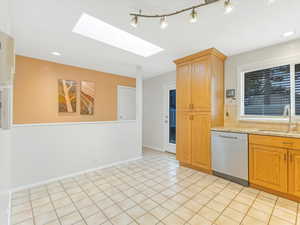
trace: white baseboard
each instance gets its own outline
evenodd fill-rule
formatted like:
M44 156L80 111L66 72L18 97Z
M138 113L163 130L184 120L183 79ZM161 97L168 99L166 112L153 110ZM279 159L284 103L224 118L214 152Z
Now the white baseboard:
M32 184L21 186L22 187L13 188L10 193L14 193L15 192L20 191L31 188L57 181L81 175L87 173L95 171L101 169L103 169L118 165L141 159L142 159L142 156L134 158L128 160L120 161L110 164L105 165L100 167L90 169L67 175L50 179L40 182Z
M157 151L165 152L165 150L161 148L151 146L147 145L143 145L143 147L149 148Z

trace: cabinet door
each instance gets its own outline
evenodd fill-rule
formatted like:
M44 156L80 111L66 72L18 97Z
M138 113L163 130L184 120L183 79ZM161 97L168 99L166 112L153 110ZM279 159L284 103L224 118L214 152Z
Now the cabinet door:
M211 139L210 134L210 114L208 113L194 113L192 120L192 134L191 138L192 158L192 165L199 167L206 170L210 170L211 168L211 158L210 143Z
M192 84L191 88L192 90L192 99L193 109L197 111L210 111L211 105L211 93L210 78L211 80L210 71L210 67L209 62L207 57L204 58L196 61L191 64Z
M300 197L300 150L289 150L289 193L290 193L298 197Z
M274 190L282 192L287 192L287 150L283 148L278 148L270 146L265 146L253 144L250 144L249 155L250 183Z
M181 162L190 164L191 162L191 120L190 113L188 112L182 112L178 111L176 117L176 158Z
M191 105L191 65L189 64L185 64L177 66L176 88L176 103L177 111L186 111L190 109Z

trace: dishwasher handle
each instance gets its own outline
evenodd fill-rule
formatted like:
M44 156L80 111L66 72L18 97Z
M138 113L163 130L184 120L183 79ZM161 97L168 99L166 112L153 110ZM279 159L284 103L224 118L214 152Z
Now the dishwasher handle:
M223 135L219 135L219 137L229 139L238 139L238 137L229 136Z

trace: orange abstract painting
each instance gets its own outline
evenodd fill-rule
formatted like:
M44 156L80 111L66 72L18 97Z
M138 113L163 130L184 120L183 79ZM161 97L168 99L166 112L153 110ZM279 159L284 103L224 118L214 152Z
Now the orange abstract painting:
M95 96L95 82L83 81L81 81L80 100L80 109L81 115L92 115L94 114Z
M72 113L76 112L77 98L77 85L76 81L68 80L59 80L58 83L58 90L59 94L58 98L59 106L59 111L60 113L65 112Z

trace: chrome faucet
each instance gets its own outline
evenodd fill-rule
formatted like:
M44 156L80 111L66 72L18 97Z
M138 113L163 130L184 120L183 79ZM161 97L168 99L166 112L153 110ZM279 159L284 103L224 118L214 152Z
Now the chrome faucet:
M291 104L288 104L284 106L283 116L286 117L288 116L289 121L288 122L288 131L286 132L294 131L292 130L296 127L294 126L296 125L292 124L292 119L291 108Z

